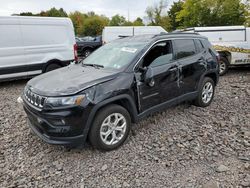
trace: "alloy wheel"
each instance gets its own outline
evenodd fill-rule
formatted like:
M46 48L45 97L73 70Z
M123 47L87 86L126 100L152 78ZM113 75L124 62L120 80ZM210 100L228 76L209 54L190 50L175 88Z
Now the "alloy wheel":
M214 89L212 84L211 82L207 82L204 86L202 92L202 101L206 104L210 102L213 96Z
M118 113L114 113L105 118L105 119L102 124L100 130L100 137L104 144L111 146L116 144L123 139L124 136L127 128L127 123L125 118L122 114Z
M88 50L86 50L84 54L85 57L87 57L92 53Z
M219 62L220 66L220 68L219 66L220 70L219 68L220 74L224 73L224 72L226 69L226 63L223 61L221 61Z

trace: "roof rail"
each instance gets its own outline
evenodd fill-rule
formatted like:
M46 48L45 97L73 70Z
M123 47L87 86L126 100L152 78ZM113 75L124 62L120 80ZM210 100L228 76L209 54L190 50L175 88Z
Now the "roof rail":
M201 35L198 33L193 32L195 33L188 33L181 31L172 31L174 32L167 33L163 32L159 34L154 35L153 38L160 36L169 35L179 35L177 34L186 35Z

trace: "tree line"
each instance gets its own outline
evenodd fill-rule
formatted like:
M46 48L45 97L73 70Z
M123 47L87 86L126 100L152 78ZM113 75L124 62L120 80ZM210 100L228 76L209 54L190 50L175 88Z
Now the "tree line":
M85 13L78 11L72 12L68 14L64 9L60 8L61 9L52 8L46 11L42 11L38 14L34 14L30 12L24 12L17 15L22 16L37 16L60 17L69 17L72 21L74 26L75 32L77 36L93 36L100 35L105 26L142 26L146 25L153 26L161 26L169 32L178 29L193 27L218 26L243 25L250 26L250 0L180 0L174 3L169 7L169 0L161 0L159 3L152 6L147 7L144 18L139 17L133 21L129 21L123 16L117 14L110 18L109 18L104 15L99 15L94 12Z

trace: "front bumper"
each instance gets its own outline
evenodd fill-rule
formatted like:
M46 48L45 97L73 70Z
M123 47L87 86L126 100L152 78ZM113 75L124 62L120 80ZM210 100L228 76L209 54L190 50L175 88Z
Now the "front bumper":
M71 146L75 146L80 145L84 143L85 139L84 135L82 135L71 137L53 137L49 136L45 133L41 131L33 124L28 120L28 123L30 127L36 135L40 138L45 142L49 144L58 145Z
M44 142L55 145L74 146L81 145L85 142L87 135L84 129L88 118L87 114L87 110L81 107L70 108L66 109L46 111L39 111L34 108L22 97L23 102L23 106L28 118L28 123L30 127L38 137L40 137Z

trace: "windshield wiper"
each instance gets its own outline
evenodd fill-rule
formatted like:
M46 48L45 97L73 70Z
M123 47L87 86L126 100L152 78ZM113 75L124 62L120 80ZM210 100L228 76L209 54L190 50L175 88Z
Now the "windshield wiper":
M84 64L83 62L83 66L91 66L95 68L104 68L104 66L103 65L95 64Z

